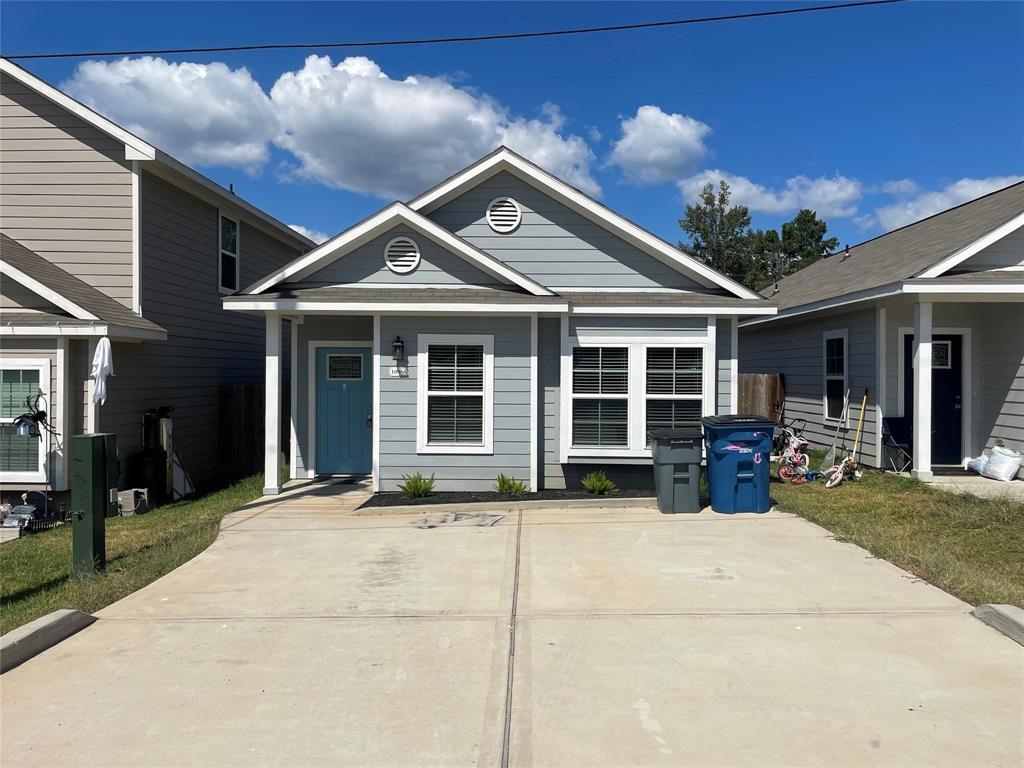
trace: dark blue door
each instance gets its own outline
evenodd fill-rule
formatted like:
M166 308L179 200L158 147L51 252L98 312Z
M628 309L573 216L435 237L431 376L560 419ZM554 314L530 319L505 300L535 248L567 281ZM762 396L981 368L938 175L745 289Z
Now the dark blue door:
M316 354L316 449L315 466L317 474L370 474L372 467L372 356L369 348L340 348L318 348Z
M954 465L962 462L962 407L963 403L962 382L962 335L933 335L932 400L932 463L938 465ZM908 334L905 338L904 361L904 414L913 421L914 412L913 359L913 336Z

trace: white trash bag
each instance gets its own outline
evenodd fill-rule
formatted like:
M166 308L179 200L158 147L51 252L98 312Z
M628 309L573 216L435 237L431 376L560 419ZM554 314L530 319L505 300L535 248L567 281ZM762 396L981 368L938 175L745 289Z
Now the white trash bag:
M1024 456L1014 450L1000 446L996 446L992 450L988 461L981 474L992 479L1008 482L1014 478L1019 470Z
M989 456L982 454L981 456L969 459L966 465L966 469L982 475L989 461Z

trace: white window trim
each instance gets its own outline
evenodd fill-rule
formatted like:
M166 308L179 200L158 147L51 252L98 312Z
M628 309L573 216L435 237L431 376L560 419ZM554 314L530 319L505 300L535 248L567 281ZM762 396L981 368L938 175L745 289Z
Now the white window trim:
M837 380L841 378L843 382L842 390L844 398L849 388L849 346L847 329L836 329L823 332L822 339L822 379L823 389L822 393L823 423L840 424L849 427L849 406L845 407L839 418L829 417L828 412L827 381L832 380ZM827 345L828 341L840 337L843 341L843 377L828 374Z
M588 455L613 456L629 450L635 446L635 435L636 425L633 416L636 387L638 383L634 374L636 349L627 341L619 340L598 343L588 342L578 342L570 344L570 375L567 383L569 416L569 430L566 437L571 455L584 453ZM572 442L572 416L575 399L590 400L594 399L617 400L626 400L627 408L627 442L625 447L576 446ZM573 383L572 350L578 348L590 348L623 349L627 350L627 393L610 393L606 394L588 393L574 393Z
M218 268L218 290L221 294L229 295L241 290L240 276L241 244L241 230L240 221L218 210L217 264ZM224 218L232 221L236 227L236 253L232 254L230 251L222 250L222 226ZM222 258L224 254L233 256L235 260L235 289L228 289L223 287Z
M717 365L715 350L714 326L710 322L706 336L687 335L663 338L655 342L626 337L588 335L581 339L570 336L568 316L562 315L562 350L560 388L560 463L568 463L584 459L621 459L628 462L651 459L652 451L646 444L646 378L645 363L647 347L699 347L703 349L704 375L702 385L703 415L713 415L716 411ZM628 401L629 445L625 448L600 448L576 447L572 445L572 348L581 347L629 347ZM620 394L606 397L622 397Z
M448 334L416 334L417 422L417 454L493 454L494 394L494 335ZM454 344L459 345L481 345L483 349L483 441L480 445L460 444L427 444L427 407L428 383L427 379L428 349L432 345Z
M38 370L40 379L40 386L48 415L50 415L52 393L51 389L50 368L51 362L49 358L5 358L0 360L0 370ZM39 465L36 472L0 471L0 483L47 483L47 459L49 451L48 439L44 432L39 453ZM12 425L17 417L0 417L0 423Z

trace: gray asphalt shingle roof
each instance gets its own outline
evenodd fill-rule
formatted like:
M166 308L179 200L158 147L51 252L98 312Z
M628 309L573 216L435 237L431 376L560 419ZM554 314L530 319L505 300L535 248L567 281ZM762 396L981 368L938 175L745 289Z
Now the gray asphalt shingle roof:
M842 252L820 260L779 282L777 294L770 286L763 293L779 306L780 311L910 279L985 235L1024 211L1024 181L906 226L851 248L848 257ZM950 278L944 276L936 279L946 281Z
M115 300L29 249L6 234L0 233L0 259L97 318L99 322L140 330L165 333L163 328L139 315ZM39 312L33 324L44 324L42 320L51 319L45 324L72 324L75 319ZM20 317L29 313L4 313L4 321L10 323L16 314ZM94 322L87 319L76 321L80 324Z

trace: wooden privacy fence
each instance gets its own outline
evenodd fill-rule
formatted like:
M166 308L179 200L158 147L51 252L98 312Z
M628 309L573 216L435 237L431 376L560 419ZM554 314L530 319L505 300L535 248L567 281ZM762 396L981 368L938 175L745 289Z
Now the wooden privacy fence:
M263 472L264 464L264 386L260 384L222 384L218 390L219 436L219 448L222 472L225 480L233 480ZM282 410L280 444L286 462L289 455L289 425L290 389L288 383L283 383L281 391L281 404Z
M739 412L743 414L752 414L766 417L774 420L778 420L778 412L785 400L783 374L742 373L740 379Z

